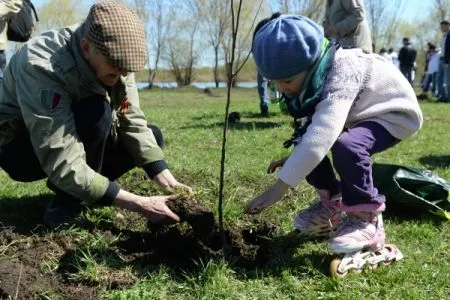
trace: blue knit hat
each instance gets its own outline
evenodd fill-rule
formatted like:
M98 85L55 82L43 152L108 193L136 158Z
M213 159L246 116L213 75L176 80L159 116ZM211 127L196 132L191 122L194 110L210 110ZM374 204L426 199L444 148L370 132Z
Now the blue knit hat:
M263 26L257 33L254 42L252 52L259 72L266 78L272 80L277 80L289 78L308 69L320 55L324 35L322 27L306 17L289 15L282 15Z

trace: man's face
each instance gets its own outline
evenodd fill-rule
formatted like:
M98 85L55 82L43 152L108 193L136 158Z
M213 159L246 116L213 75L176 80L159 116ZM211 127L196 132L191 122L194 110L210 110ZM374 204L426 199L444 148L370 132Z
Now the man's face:
M95 73L97 77L104 85L109 87L113 86L117 83L121 76L127 76L127 71L119 69L111 64L108 60L91 42L84 38L81 43L82 51L84 56Z
M441 32L444 33L448 32L450 28L450 25L446 24L441 24L440 27Z
M300 93L302 89L307 75L307 71L304 71L292 77L287 79L277 80L274 81L280 91L281 92L289 96L298 96Z

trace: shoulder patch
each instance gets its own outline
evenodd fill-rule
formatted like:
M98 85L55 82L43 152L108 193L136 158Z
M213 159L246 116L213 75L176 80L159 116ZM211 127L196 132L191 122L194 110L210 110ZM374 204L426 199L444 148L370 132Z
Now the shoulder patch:
M62 108L61 94L55 91L51 90L43 89L40 93L40 99L42 106L50 111L55 111L61 108Z

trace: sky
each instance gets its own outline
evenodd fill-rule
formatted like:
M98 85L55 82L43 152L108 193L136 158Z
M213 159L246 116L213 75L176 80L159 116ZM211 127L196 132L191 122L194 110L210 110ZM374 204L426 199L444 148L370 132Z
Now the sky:
M413 20L416 18L423 17L427 15L427 14L422 13L424 12L431 7L432 0L406 0L405 10L404 15L405 19L409 20ZM33 0L32 2L38 7L48 1L46 0ZM96 2L94 1L96 0L79 0L84 3L85 3L85 5L89 6ZM247 1L254 1L252 0L244 0ZM173 1L175 0L170 0ZM180 1L182 0L177 0Z

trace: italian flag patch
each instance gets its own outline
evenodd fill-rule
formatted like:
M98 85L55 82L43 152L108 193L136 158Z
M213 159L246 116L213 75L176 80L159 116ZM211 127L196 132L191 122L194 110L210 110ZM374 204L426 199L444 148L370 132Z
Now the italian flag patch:
M55 111L61 108L62 107L61 96L59 93L51 90L41 90L40 95L41 104L47 109L51 111Z

